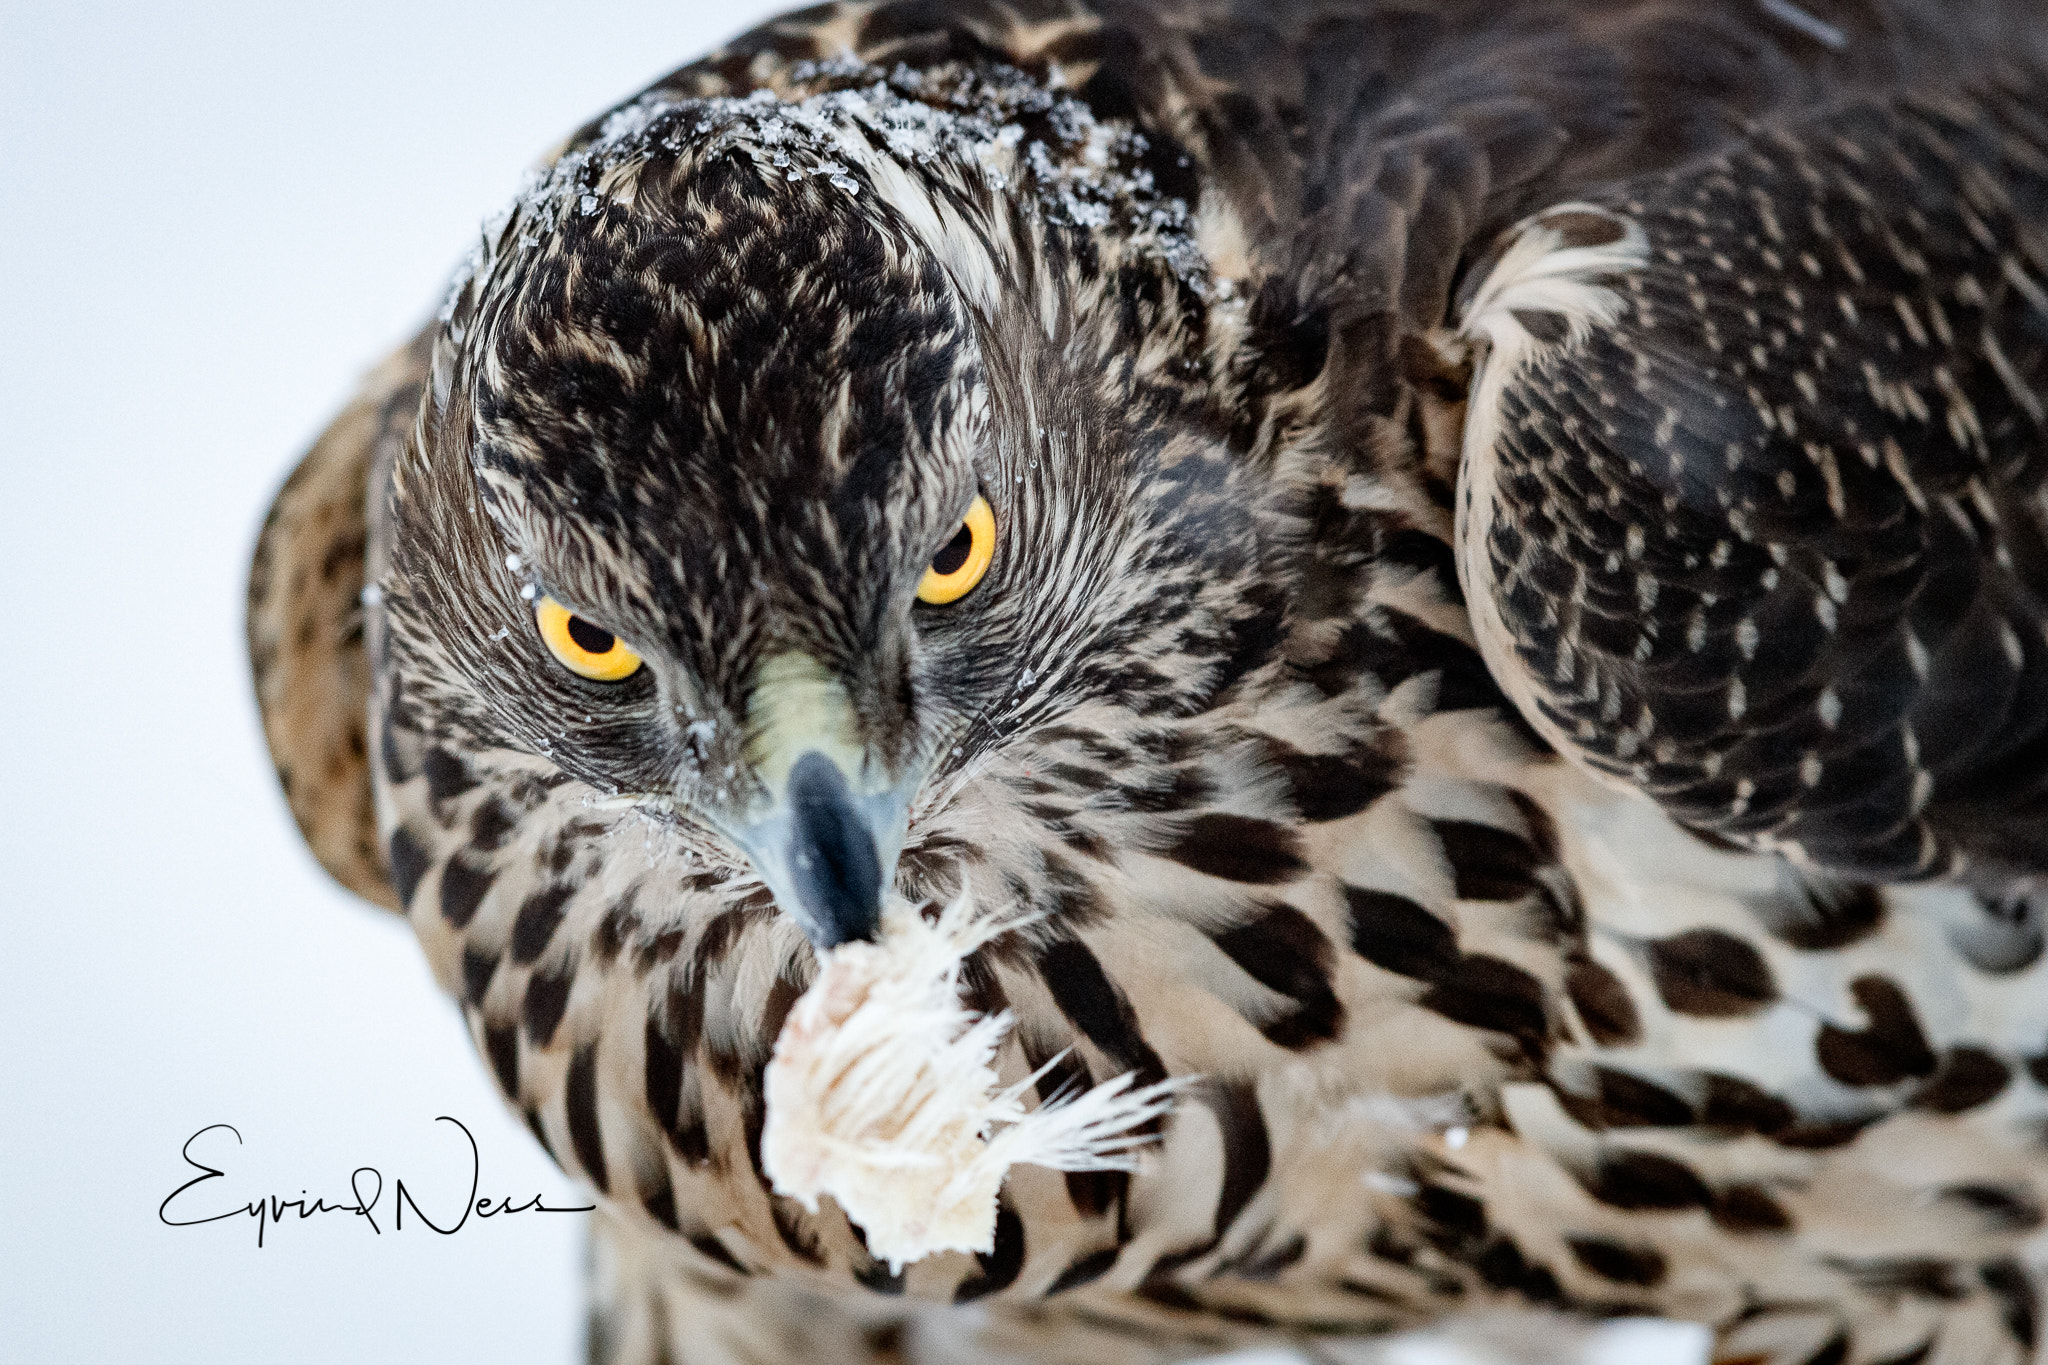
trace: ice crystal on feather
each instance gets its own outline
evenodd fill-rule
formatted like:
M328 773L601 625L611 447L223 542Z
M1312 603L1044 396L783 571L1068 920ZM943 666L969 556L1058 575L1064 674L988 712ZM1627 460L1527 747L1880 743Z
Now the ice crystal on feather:
M791 100L765 88L740 97L677 99L656 90L618 108L603 120L595 137L524 181L510 208L486 225L480 244L455 274L441 319L455 316L464 290L508 250L530 250L569 217L595 215L606 201L606 175L658 149L676 153L695 143L705 157L733 153L749 157L772 175L792 182L815 177L852 196L863 191L859 167L882 150L905 167L974 169L992 192L1024 192L1051 225L1096 230L1118 227L1136 250L1164 262L1195 294L1210 298L1218 289L1194 236L1193 216L1186 202L1159 194L1153 175L1140 163L1149 148L1146 138L1121 121L1097 119L1086 104L1013 69L998 66L936 75L899 66L889 73L849 57L796 64L787 75L792 86L830 86ZM1024 120L1041 123L1048 136L1028 138Z

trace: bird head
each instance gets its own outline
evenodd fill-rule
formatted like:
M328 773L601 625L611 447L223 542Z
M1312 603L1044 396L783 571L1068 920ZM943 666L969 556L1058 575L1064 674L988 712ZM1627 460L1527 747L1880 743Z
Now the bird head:
M1007 108L985 86L938 104L878 85L789 100L645 101L622 112L522 198L450 300L421 421L393 474L381 644L394 720L589 788L593 830L630 812L706 834L714 861L759 876L781 910L820 948L871 935L913 828L1016 734L1091 702L1190 711L1221 684L1250 621L1269 639L1273 602L1257 590L1263 545L1210 374L1217 327L1193 247L1136 163L1150 150L1042 97Z

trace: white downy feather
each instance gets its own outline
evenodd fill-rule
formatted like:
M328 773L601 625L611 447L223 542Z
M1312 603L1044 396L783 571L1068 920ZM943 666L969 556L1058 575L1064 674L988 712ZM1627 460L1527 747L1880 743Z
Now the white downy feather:
M1010 1166L1025 1162L1061 1170L1131 1170L1149 1137L1132 1131L1165 1111L1185 1078L1139 1087L1128 1074L1027 1111L1023 1099L1047 1068L1004 1088L992 1062L1013 1021L1008 1013L980 1016L959 1001L961 963L975 948L1027 921L979 914L965 892L931 921L904 901L885 910L879 942L843 944L826 955L817 979L792 1008L767 1069L762 1160L776 1190L815 1212L819 1195L830 1195L865 1234L869 1251L895 1269L936 1251L991 1251L998 1190Z

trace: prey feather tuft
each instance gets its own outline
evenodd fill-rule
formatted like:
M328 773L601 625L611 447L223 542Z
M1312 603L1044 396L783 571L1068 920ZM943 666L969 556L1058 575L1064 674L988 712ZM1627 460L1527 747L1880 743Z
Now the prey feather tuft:
M1062 1170L1133 1170L1152 1133L1137 1131L1165 1112L1185 1078L1138 1087L1130 1073L1027 1110L1023 1098L1060 1057L1012 1085L1002 1086L993 1062L1014 1021L1008 1011L986 1016L965 1007L958 996L962 964L976 948L1029 921L978 912L965 892L931 920L903 901L885 910L879 942L843 944L827 953L818 977L790 1011L767 1069L762 1160L776 1190L815 1212L819 1195L830 1195L864 1233L869 1251L893 1270L937 1251L992 1251L998 1192L1009 1167L1023 1162Z

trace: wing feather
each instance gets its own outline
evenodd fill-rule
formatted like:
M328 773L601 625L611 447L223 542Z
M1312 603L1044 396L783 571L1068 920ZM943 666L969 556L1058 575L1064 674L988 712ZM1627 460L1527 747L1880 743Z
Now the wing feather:
M278 492L257 541L248 588L247 632L255 686L265 734L294 818L319 862L344 886L379 905L398 909L383 845L376 832L366 742L370 672L364 642L362 605L368 536L368 493L376 469L387 465L417 414L429 360L428 334L423 332L376 367Z
M1502 383L1476 387L1466 493L1482 504L1461 560L1481 614L1498 620L1486 652L1542 730L1597 769L1642 787L1685 822L1835 868L1884 877L2048 866L2048 454L2039 393L2047 391L2048 151L2037 112L2048 103L2048 78L2037 72L1972 93L1871 99L1753 131L1739 145L1697 164L1633 180L1599 196L1611 213L1646 233L1650 256L1618 289L1624 308L1611 324L1545 347ZM1531 315L1494 308L1482 287L1466 327L1521 333Z

